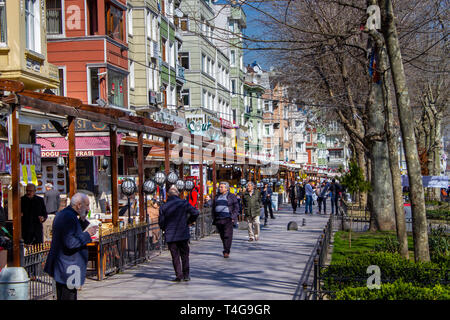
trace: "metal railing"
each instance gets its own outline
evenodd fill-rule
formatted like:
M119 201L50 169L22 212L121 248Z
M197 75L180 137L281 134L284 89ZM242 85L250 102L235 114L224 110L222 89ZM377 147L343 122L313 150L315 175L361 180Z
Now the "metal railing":
M132 267L143 262L148 261L157 256L167 249L164 234L157 223L144 223L124 228L117 227L106 234L101 234L98 241L98 256L99 260L96 267L100 269L97 273L97 280L102 280L104 275L111 275ZM23 266L27 272L30 279L30 293L29 295L31 300L56 299L56 289L53 279L43 271L48 254L50 250L50 242L31 246L24 246L24 255ZM202 209L196 222L191 228L191 240L198 240L216 232L216 228L212 224L211 208Z
M30 279L29 294L30 300L55 299L56 289L53 280L49 275L44 272L44 268L50 249L50 242L43 243L45 244L27 245L24 246L24 255L23 266L27 272Z

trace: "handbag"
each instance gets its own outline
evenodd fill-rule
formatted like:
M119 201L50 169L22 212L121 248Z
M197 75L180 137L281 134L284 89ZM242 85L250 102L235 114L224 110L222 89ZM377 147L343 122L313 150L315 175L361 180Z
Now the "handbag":
M313 201L317 201L318 196L317 195L316 193L313 193L312 197Z

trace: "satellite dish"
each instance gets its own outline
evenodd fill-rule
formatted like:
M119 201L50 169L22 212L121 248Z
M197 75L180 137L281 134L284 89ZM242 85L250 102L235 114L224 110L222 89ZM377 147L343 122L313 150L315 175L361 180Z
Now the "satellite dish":
M181 18L185 15L184 14L181 10L177 8L177 9L174 10L174 14L179 18Z

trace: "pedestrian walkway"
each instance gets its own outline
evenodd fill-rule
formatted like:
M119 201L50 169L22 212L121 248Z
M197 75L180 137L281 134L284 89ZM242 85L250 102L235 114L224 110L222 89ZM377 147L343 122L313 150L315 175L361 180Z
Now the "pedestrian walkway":
M269 226L261 228L260 240L256 242L248 242L248 231L235 229L230 258L224 259L222 255L222 244L218 233L197 241L191 241L190 250L190 259L191 281L176 283L169 281L175 277L170 255L168 251L146 263L141 264L120 274L116 274L102 281L88 279L78 295L79 300L99 299L106 300L120 299L185 300L237 300L241 299L252 300L266 299L279 300L291 300L295 292L307 261L316 242L330 215L304 215L304 206L293 215L290 205L282 205L281 210L275 213L276 220L269 219ZM299 231L287 231L288 221L296 221L299 227ZM306 225L302 227L302 219L305 219Z

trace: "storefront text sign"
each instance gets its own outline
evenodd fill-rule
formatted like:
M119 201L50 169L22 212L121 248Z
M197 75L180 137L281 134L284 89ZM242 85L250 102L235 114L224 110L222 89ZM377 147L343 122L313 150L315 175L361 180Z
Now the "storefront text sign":
M21 161L21 166L26 166L28 167L32 165L34 166L35 172L40 173L41 171L41 146L37 144L20 144L19 149ZM11 153L10 149L5 142L0 142L0 172L6 173L10 173Z

